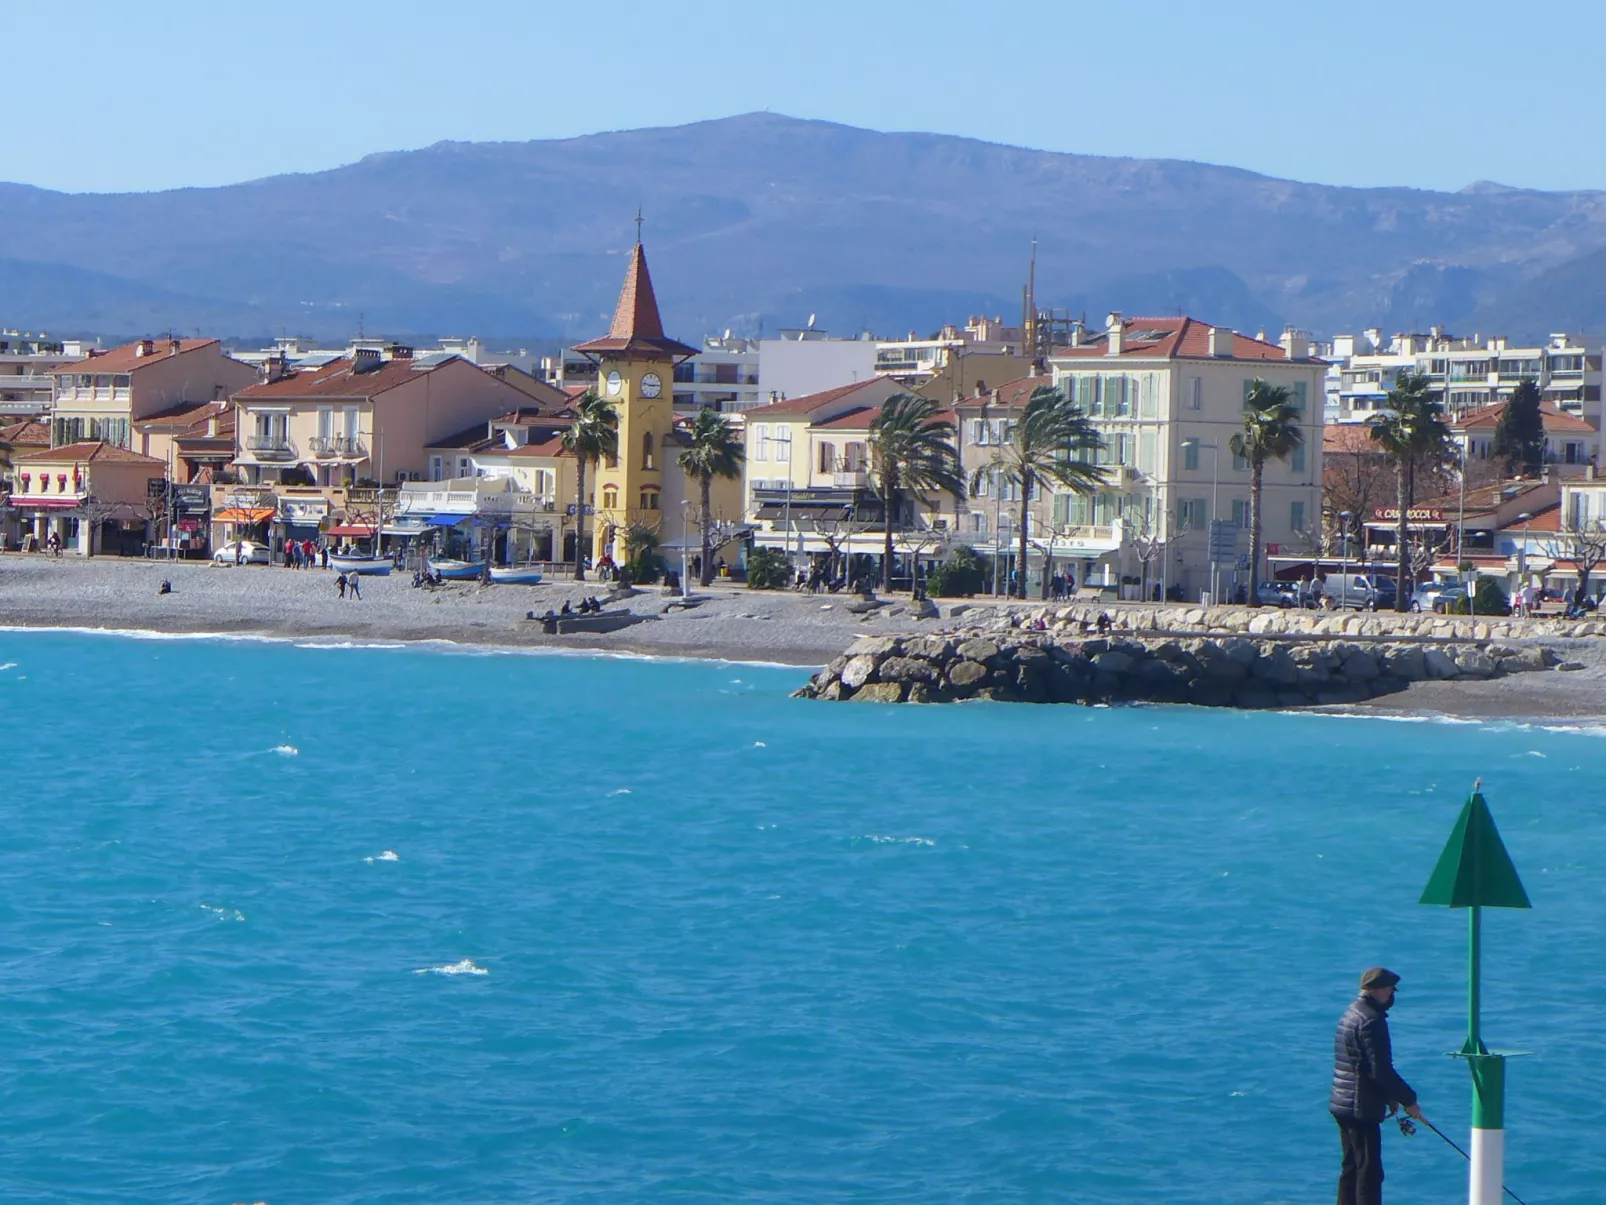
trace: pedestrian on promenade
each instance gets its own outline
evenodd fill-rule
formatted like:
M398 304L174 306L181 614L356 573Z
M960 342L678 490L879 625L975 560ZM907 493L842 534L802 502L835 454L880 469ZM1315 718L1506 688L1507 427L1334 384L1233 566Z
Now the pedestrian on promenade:
M1414 1091L1394 1069L1387 1015L1395 1000L1399 976L1386 968L1374 967L1362 973L1359 994L1339 1020L1335 1037L1335 1065L1329 1106L1341 1134L1342 1160L1337 1199L1339 1205L1381 1205L1384 1174L1381 1157L1381 1123L1401 1106L1413 1119L1424 1120Z
M353 573L348 576L348 595L351 600L361 600L360 579L361 574Z

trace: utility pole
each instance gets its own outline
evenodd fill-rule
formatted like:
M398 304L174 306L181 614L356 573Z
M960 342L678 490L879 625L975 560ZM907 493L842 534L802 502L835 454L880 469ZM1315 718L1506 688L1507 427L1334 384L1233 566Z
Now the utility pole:
M1480 789L1480 779L1462 810L1419 903L1468 910L1468 1035L1462 1048L1451 1056L1467 1059L1473 1086L1469 1205L1500 1205L1503 1190L1505 1059L1512 1052L1492 1053L1483 1043L1480 1030L1481 992L1481 910L1485 907L1528 909L1532 907Z

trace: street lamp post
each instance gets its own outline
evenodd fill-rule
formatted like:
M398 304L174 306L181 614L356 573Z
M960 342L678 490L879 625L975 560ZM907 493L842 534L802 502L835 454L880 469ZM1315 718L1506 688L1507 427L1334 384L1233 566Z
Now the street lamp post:
M683 598L689 597L688 554L688 539L689 515L692 504L689 499L683 499L681 504L682 512L682 551L681 594Z
M1210 566L1211 599L1213 604L1219 604L1217 567L1214 553L1209 547L1211 533L1216 529L1214 525L1219 521L1219 444L1215 442L1205 442L1195 437L1182 442L1184 447L1191 446L1207 449L1212 452L1212 488L1210 514L1210 521L1207 527L1207 554L1209 558Z
M1518 590L1524 592L1524 599L1527 586L1527 555L1529 535L1529 528L1532 517L1531 513L1524 512L1517 517L1523 524L1522 542L1518 550L1517 558L1518 570Z
M1349 534L1349 523L1352 517L1351 512L1342 511L1339 513L1341 549L1341 571L1340 584L1343 595L1344 601L1347 602L1349 595L1347 568L1347 557Z

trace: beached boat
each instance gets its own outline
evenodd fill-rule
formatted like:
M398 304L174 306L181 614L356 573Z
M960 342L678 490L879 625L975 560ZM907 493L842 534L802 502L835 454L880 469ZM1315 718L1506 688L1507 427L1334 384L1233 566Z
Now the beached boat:
M427 563L431 572L447 580L475 580L481 577L485 569L485 562L468 562L454 559L438 558L430 558Z
M543 572L532 566L505 566L503 567L492 567L489 572L492 582L502 584L540 584L543 579Z
M330 553L328 560L330 568L342 573L351 574L382 576L391 574L394 566L391 558L367 555Z

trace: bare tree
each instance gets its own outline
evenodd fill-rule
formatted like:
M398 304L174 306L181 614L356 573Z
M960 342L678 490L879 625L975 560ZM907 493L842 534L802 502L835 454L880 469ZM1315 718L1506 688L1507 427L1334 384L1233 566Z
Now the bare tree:
M1598 520L1581 527L1568 524L1546 546L1547 555L1553 560L1569 559L1576 565L1578 574L1578 592L1580 597L1587 596L1590 577L1606 557L1606 526Z
M108 520L119 515L129 513L131 509L125 504L104 501L91 494L85 496L78 508L81 548L90 556L97 552L98 539L102 525Z
M1323 518L1332 524L1324 542L1330 549L1332 538L1338 534L1338 516L1347 511L1351 516L1351 535L1355 534L1379 505L1387 504L1395 492L1395 474L1387 458L1372 450L1335 452L1325 457L1323 463Z
M911 590L919 590L918 566L921 557L929 551L939 557L945 553L951 541L951 533L946 529L940 529L921 523L918 518L916 523L903 527L897 534L898 545L910 555L911 577Z
M834 579L837 575L837 567L840 558L843 577L847 576L848 568L847 557L855 537L869 530L871 525L857 518L852 506L845 506L839 511L828 511L813 520L813 531L826 544L829 554L828 574Z

